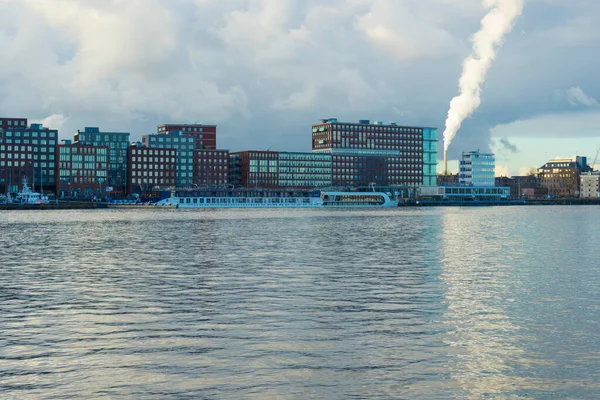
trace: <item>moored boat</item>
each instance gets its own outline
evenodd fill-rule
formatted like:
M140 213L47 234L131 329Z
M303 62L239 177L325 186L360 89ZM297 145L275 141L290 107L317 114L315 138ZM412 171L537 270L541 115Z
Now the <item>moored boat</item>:
M9 197L9 203L15 204L32 205L42 205L49 204L49 200L47 196L33 191L29 186L26 177L23 177L22 185L23 184L22 189L11 202Z

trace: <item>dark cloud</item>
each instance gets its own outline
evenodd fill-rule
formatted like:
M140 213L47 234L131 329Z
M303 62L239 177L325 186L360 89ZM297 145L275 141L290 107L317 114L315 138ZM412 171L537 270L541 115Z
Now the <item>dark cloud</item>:
M88 126L131 131L133 140L155 129L156 124L172 121L218 123L220 147L235 150L270 147L283 150L310 150L310 125L319 118L393 120L400 124L438 126L440 139L450 99L456 94L463 60L470 52L469 36L475 32L484 13L480 0L434 0L417 2L405 0L281 0L277 1L131 0L124 2L52 0L46 1L0 0L0 108L4 115L25 116L58 124L62 137L70 137L78 129ZM579 87L591 98L600 99L600 81L596 80L598 55L596 49L600 31L600 2L529 0L524 13L497 56L483 88L481 108L464 123L450 149L450 157L455 159L462 150L489 148L491 128L574 108L567 100L556 101L555 91ZM580 92L571 92L572 99L585 101Z
M499 142L502 147L501 146L501 151L505 151L511 153L518 153L520 152L517 146L513 144L512 145L508 139L509 138L503 137L499 139Z

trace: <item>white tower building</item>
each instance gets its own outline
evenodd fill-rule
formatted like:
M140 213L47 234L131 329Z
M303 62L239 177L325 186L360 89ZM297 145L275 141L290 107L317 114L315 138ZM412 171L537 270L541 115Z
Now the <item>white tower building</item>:
M478 151L462 152L462 160L460 161L459 180L459 184L462 186L495 186L495 155L491 153L481 153Z

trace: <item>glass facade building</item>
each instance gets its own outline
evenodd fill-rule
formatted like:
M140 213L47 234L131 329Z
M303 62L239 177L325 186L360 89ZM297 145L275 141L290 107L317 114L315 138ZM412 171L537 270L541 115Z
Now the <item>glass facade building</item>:
M122 195L126 193L127 177L127 153L130 142L129 141L130 133L122 132L101 132L98 127L85 127L83 131L77 131L74 136L74 145L107 147L109 149L108 158L108 185L114 193Z
M253 151L246 151L230 154L230 183L235 186L269 188L309 188L330 187L332 183L332 155L325 154L290 152Z
M463 152L459 168L459 184L462 186L495 186L495 155L491 153L481 153L478 151L473 151L469 152Z
M80 197L103 196L108 180L108 157L109 151L108 147L98 146L70 145L58 145L56 149L57 164L56 173L57 185L56 190L56 194L61 197Z
M332 156L328 154L308 153L280 152L278 160L278 187L313 188L328 187L332 185Z

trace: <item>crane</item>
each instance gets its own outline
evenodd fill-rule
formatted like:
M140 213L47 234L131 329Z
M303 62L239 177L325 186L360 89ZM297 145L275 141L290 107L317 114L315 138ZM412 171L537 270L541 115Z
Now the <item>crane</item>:
M598 149L593 162L591 165L592 169L594 169L596 162L600 153L600 148Z

